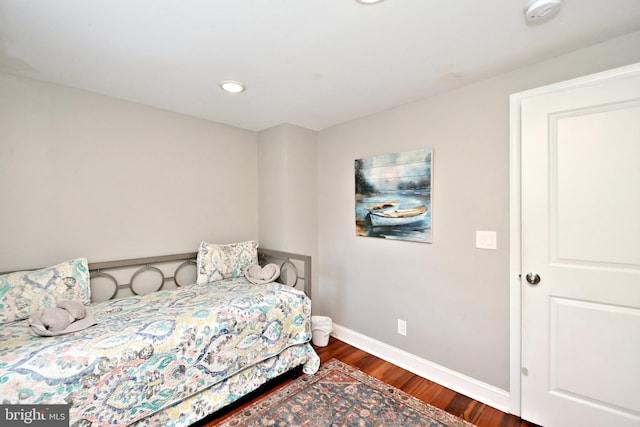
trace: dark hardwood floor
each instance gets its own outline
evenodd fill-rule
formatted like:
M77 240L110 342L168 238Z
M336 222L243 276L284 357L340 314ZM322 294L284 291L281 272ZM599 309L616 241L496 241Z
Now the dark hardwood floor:
M444 410L468 421L480 427L537 427L536 425L481 403L403 369L341 341L331 337L328 346L315 348L323 363L335 358L412 395L434 406ZM299 369L279 379L275 380L228 408L222 410L197 425L201 427L212 427L254 402L289 383L302 374Z

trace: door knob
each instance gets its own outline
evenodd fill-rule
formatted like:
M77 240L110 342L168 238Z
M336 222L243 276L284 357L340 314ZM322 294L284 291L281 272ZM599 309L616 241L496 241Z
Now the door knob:
M539 275L535 273L529 273L526 275L526 279L528 283L532 285L537 285L539 282L540 284L541 279Z

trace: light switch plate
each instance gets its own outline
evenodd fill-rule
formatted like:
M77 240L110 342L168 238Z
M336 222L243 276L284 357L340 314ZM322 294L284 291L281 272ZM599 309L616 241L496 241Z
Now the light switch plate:
M487 249L497 249L497 233L494 231L476 231L476 248Z

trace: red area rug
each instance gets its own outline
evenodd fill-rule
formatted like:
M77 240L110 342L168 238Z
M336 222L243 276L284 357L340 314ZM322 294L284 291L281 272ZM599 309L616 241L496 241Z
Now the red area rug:
M256 402L247 408L221 423L219 427L261 427L268 426L347 427L405 427L409 426L448 427L469 427L473 425L446 412L425 403L418 399L337 360L333 359L322 366L316 375L300 377L284 387Z

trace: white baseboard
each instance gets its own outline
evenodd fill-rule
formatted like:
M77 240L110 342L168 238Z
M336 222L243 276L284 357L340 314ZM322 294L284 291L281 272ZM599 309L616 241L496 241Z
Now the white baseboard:
M332 335L341 340L360 349L418 375L492 407L508 413L511 404L509 392L467 376L404 351L334 323Z

